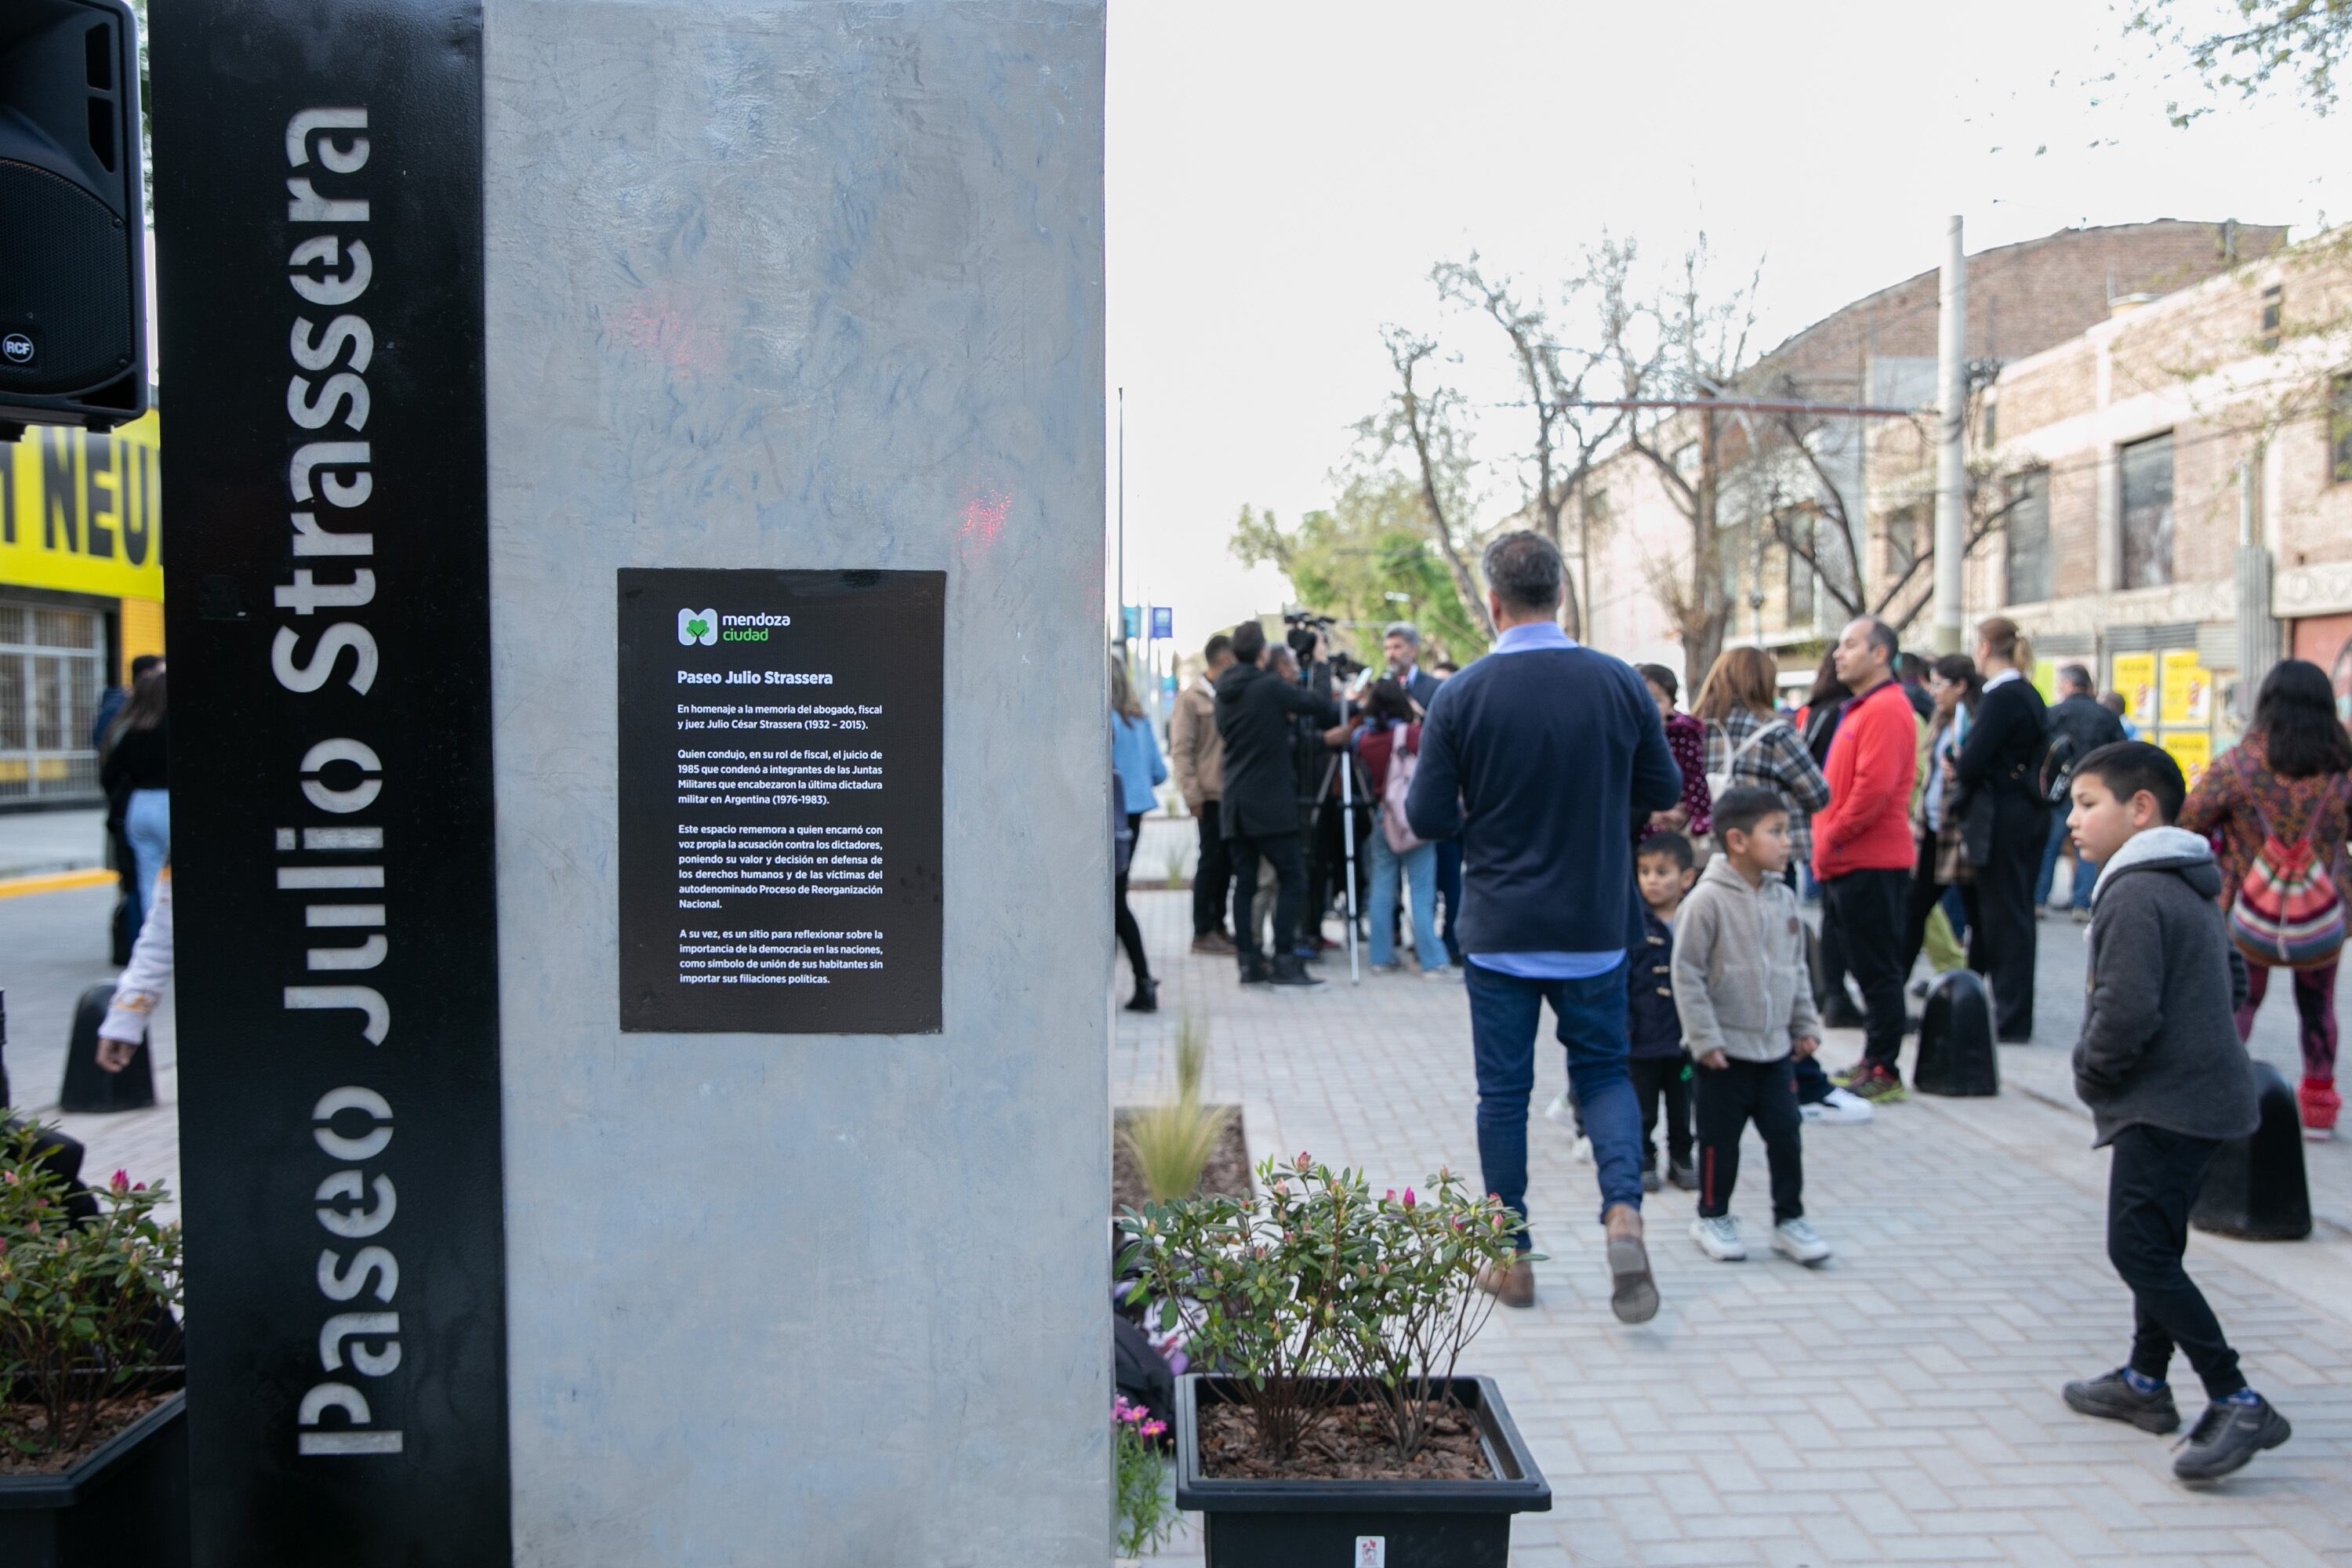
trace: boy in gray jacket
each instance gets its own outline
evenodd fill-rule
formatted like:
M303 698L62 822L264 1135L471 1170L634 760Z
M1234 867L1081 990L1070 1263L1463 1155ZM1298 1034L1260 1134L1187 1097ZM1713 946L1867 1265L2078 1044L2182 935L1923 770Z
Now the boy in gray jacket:
M1705 1253L1722 1262L1743 1259L1746 1249L1727 1208L1738 1177L1740 1139L1752 1119L1767 1144L1774 1215L1773 1247L1802 1263L1819 1263L1831 1252L1803 1216L1801 1115L1794 1080L1794 1058L1817 1051L1821 1026L1807 975L1804 934L1795 899L1782 877L1790 854L1787 807L1773 790L1742 785L1729 790L1713 803L1713 828L1723 852L1712 860L1677 914L1672 965L1675 998L1687 1049L1694 1059L1695 1118L1699 1157L1699 1205L1690 1234Z
M2189 1213L2218 1143L2252 1133L2259 1121L2254 1077L2233 1025L2233 960L2216 899L2222 883L2207 841L2171 825L2186 796L2183 776L2170 755L2143 742L2102 746L2075 765L2068 825L2084 861L2101 868L2093 895L2087 1004L2073 1061L2078 1095L2094 1112L2097 1145L2112 1145L2107 1227L2107 1256L2134 1295L2135 1333L2129 1363L2095 1379L2067 1384L2063 1395L2071 1408L2163 1435L2180 1422L2165 1377L2175 1345L2185 1351L2210 1401L2173 1466L2182 1480L2213 1480L2291 1436L2288 1421L2248 1386L2210 1306L2182 1267Z

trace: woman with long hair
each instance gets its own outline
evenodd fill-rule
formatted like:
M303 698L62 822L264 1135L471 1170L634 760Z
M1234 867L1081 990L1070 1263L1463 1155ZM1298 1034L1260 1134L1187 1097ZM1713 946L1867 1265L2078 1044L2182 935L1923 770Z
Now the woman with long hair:
M1844 708L1853 694L1836 672L1835 647L1825 651L1806 700L1797 712L1796 723L1816 764L1825 767L1829 751Z
M1920 848L1908 897L1902 972L1907 977L1925 945L1933 913L1950 890L1969 880L1965 858L1959 854L1958 813L1953 810L1955 791L1941 764L1958 758L1978 705L1982 686L1973 660L1963 655L1945 655L1931 665L1928 686L1932 704L1913 816Z
M2028 1043L2032 1032L2038 938L2032 895L2047 835L2048 807L2040 792L2039 770L2047 744L2048 721L2044 700L2023 673L2031 659L2030 646L2014 621L1996 616L1977 627L1975 664L1984 679L1974 718L1954 760L1940 764L1948 789L1955 789L1971 879L1962 890L1969 928L1970 967L1990 978L1997 1038L2005 1043Z
M2261 685L2252 722L2240 742L2206 770L2182 806L2178 826L2219 840L2223 883L2219 898L2224 911L2231 908L2267 837L2287 845L2309 844L2315 866L2327 869L2340 894L2348 889L2347 843L2352 835L2352 741L2339 719L2328 674L2313 662L2290 659L2275 665ZM2341 1102L2333 1081L2338 1034L2333 1002L2339 957L2332 952L2325 961L2292 970L2304 1064L2298 1100L2305 1136L2316 1140L2332 1136ZM2235 1019L2242 1040L2249 1036L2274 967L2247 950L2249 992Z
M1405 687L1391 676L1375 682L1367 695L1365 718L1350 742L1364 768L1374 809L1370 831L1370 877L1369 898L1370 963L1373 973L1391 973L1399 967L1394 933L1401 882L1404 889L1414 950L1423 979L1454 979L1435 926L1437 845L1424 841L1400 852L1390 845L1388 814L1383 805L1388 778L1399 759L1418 756L1422 727Z
M1139 845L1140 823L1156 801L1156 789L1169 775L1150 721L1129 679L1124 659L1114 652L1110 658L1110 715L1115 790L1130 835L1129 858ZM1129 871L1118 868L1114 882L1115 928L1129 959L1136 986L1127 1010L1148 1013L1156 1011L1156 989L1138 924L1128 904Z
M164 668L155 668L140 677L107 733L100 784L110 800L120 792L124 799L122 816L124 835L132 853L138 900L132 929L142 923L152 900L156 878L170 858L170 819L168 784L168 721Z

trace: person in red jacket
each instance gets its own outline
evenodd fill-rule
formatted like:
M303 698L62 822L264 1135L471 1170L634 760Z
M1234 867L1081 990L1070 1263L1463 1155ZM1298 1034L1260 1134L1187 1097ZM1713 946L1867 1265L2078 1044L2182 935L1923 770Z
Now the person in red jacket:
M1825 925L1834 926L1847 966L1862 991L1865 1008L1865 1056L1845 1082L1850 1092L1870 1100L1901 1099L1905 1093L1896 1066L1905 1022L1904 976L1899 963L1908 886L1916 852L1908 812L1916 771L1917 721L1907 697L1892 675L1899 647L1895 633L1883 621L1866 616L1846 625L1833 652L1837 675L1854 695L1843 707L1824 769L1831 794L1830 805L1812 818L1814 875L1822 886Z

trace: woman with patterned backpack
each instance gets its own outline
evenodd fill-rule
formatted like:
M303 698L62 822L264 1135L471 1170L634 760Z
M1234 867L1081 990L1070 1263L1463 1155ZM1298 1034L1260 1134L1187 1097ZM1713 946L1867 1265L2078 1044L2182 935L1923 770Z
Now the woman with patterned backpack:
M2249 1035L2273 968L2291 970L2305 1064L2298 1099L2305 1135L2316 1141L2331 1137L2341 1102L2334 1083L2337 1037L2334 992L2346 927L2347 845L2352 837L2352 739L2336 715L2326 672L2306 660L2285 660L2264 679L2248 731L2237 746L2206 769L2179 814L2179 826L2216 840L2224 879L2220 898L2231 939L2249 964L2250 989L2235 1020L2242 1040Z

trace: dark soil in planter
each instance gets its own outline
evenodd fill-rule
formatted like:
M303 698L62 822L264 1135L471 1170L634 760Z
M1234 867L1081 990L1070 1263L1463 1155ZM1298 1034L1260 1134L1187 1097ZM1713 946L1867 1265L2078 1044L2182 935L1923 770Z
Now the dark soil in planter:
M1240 1107L1230 1106L1224 1131L1208 1162L1195 1193L1245 1197L1251 1193L1250 1163ZM1131 1111L1124 1106L1114 1110L1112 1212L1114 1216L1125 1208L1141 1209L1147 1197L1121 1131Z
M47 1441L47 1414L38 1406L14 1405L0 1406L0 1477L61 1475L108 1440L173 1396L171 1390L163 1390L112 1401L100 1414L87 1442L77 1448L36 1454L24 1452L20 1443L38 1447Z
M1287 1461L1269 1461L1256 1451L1254 1424L1246 1408L1237 1405L1210 1405L1200 1411L1199 1447L1202 1476L1213 1479L1483 1480L1496 1477L1483 1448L1477 1426L1465 1412L1451 1408L1440 1414L1422 1450L1411 1464L1398 1463L1387 1426L1375 1409L1344 1405L1327 1412L1301 1442L1299 1453Z

